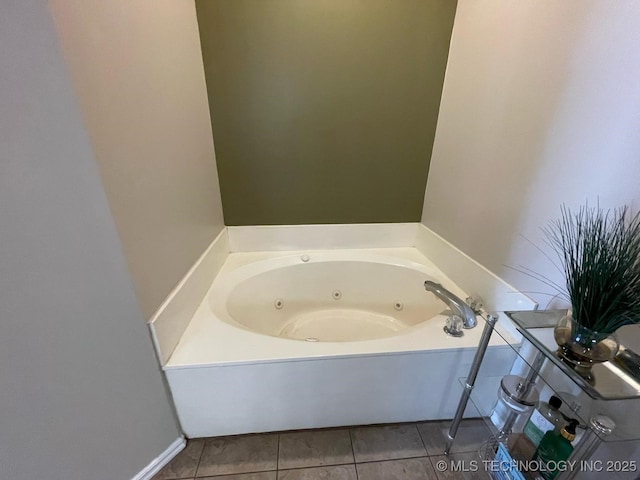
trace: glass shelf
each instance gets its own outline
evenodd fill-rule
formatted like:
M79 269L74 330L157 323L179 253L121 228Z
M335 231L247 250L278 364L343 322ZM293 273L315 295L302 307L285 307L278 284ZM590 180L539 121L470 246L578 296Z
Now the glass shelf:
M466 413L467 415L480 417L484 422L487 433L487 438L478 448L477 454L482 462L481 468L485 471L487 478L498 480L505 478L519 478L521 477L504 476L505 472L500 469L495 463L499 457L498 450L499 444L503 444L510 457L522 465L535 465L531 462L536 448L521 431L511 432L505 436L501 436L500 429L494 422L492 413L497 400L497 395L502 380L502 376L492 376L490 377L478 377L478 382L472 391ZM537 471L518 471L524 480L536 480L539 475ZM466 382L466 378L460 378L459 382L464 386ZM489 400L493 395L494 401ZM583 419L577 418L582 423Z
M594 365L592 369L594 381L590 383L583 378L557 356L556 352L557 348L553 334L553 328L560 319L566 314L566 310L549 310L545 311L518 311L504 312L514 323L519 333L536 347L551 362L586 393L592 398L602 400L618 400L640 398L640 382L624 371L615 362L606 362Z
M609 417L616 423L616 427L611 435L596 434L605 442L637 441L640 437L640 421L629 422L628 412L637 411L640 406L640 383L620 369L613 361L594 366L595 385L590 384L557 357L555 352L557 348L553 336L553 328L559 319L566 314L566 310L540 311L504 312L502 322L507 323L511 320L520 336L506 328L496 328L493 334L499 336L510 346L514 353L514 360L511 373L525 378L532 370L536 373L535 386L542 395L540 399L546 401L552 395L558 396L563 402L562 412L569 418L576 418L584 426L588 425L592 416L601 414ZM491 365L484 365L480 368L470 400L479 416L487 419L489 428L491 411L497 400L502 376L496 376L492 371Z
M470 404L473 409L472 416L477 416L483 419L492 436L499 436L501 425L496 425L492 419L493 410L498 400L498 393L503 376L493 376L491 377L479 377L470 397ZM578 420L579 424L578 432L586 430L590 413L590 409L584 409L579 412L575 412L568 407L568 402L563 401L563 405L560 410L566 417ZM562 397L563 394L555 392L541 377L536 380L536 389L541 390L550 391L554 395ZM603 437L603 440L615 441L628 440L627 436L621 437L613 434L607 437ZM460 378L459 381L464 388L466 382L466 378ZM515 432L516 436L523 432ZM471 413L467 410L467 414Z
M478 448L477 454L482 462L482 468L487 473L487 478L500 479L504 477L490 467L492 461L496 459L498 445L503 444L512 459L517 461L521 465L535 466L535 462L531 462L535 452L536 448L524 434L521 430L510 432L505 436L501 436L501 426L494 423L496 417L492 414L498 400L498 394L503 376L479 376L475 386L472 390L465 413L466 417L477 417L483 420L486 430L487 439ZM574 418L580 422L577 431L578 435L574 443L575 446L587 435L589 420L594 413L604 413L600 407L590 408L582 408L579 413L571 410L564 401L560 411L568 417ZM636 442L640 432L629 432L617 426L610 435L598 435L597 431L590 430L599 437L602 442ZM536 386L539 390L562 396L562 392L555 392L543 377L537 377ZM535 471L525 471L519 471L525 480L539 480L539 474ZM463 388L466 384L466 377L458 379Z
M589 459L601 442L612 443L633 447L640 437L640 422L635 414L640 406L640 381L624 371L613 362L606 362L593 367L594 381L587 381L556 355L557 346L553 336L553 329L566 310L500 312L503 319L492 332L501 337L513 354L509 375L495 375L495 363L483 362L484 350L479 350L470 371L471 379L459 378L463 391L452 428L456 428L462 416L482 418L487 431L487 438L476 454L487 464L495 459L514 459L526 466L534 455L536 448L523 432L524 426L537 400L548 401L551 395L558 396L563 402L560 410L566 420L575 419L579 422L574 453L576 459ZM608 432L597 423L601 416L609 417L615 424L613 431ZM489 323L488 316L480 347L485 348L495 322ZM512 472L496 472L485 468L489 478L505 478ZM525 471L520 478L535 480L537 473ZM577 472L562 472L558 478L573 478ZM451 441L447 442L446 453L455 441L455 436L450 429ZM538 394L531 394L532 389L536 389ZM509 412L518 412L517 417Z

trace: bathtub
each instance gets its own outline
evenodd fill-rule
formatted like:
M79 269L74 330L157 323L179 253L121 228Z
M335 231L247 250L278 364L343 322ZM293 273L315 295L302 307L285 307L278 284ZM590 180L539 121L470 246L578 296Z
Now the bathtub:
M459 295L465 294L447 279L440 277L435 269L401 257L362 252L314 252L293 254L252 263L238 268L215 283L206 299L215 317L234 326L260 334L287 339L311 342L352 342L379 339L412 332L444 311L444 304L433 295L425 293L424 280L436 280Z
M460 381L467 373L485 324L482 318L459 339L444 334L443 327L448 314L446 305L424 289L424 280L434 280L463 299L467 295L415 247L320 251L252 252L229 254L164 367L182 429L189 438L257 432L452 418L462 388ZM482 370L495 376L508 373L516 353L497 335L493 335Z

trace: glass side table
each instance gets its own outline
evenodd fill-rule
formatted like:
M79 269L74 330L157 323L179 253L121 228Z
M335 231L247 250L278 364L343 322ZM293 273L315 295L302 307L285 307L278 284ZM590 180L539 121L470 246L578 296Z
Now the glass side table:
M632 399L640 397L640 383L613 362L596 363L592 368L594 382L589 382L577 373L556 354L557 347L553 334L553 329L558 321L566 314L566 310L550 310L548 311L530 311L504 312L514 323L518 331L523 337L534 345L545 359L551 362L587 394L591 397L598 400L617 400Z
M626 442L640 439L640 428L634 427L627 428L626 416L631 410L640 408L640 380L630 375L612 361L595 365L592 370L592 381L587 381L556 355L557 347L553 334L553 329L560 318L566 314L566 310L550 310L546 311L516 311L502 312L498 315L489 315L483 312L485 327L467 379L462 379L463 391L456 414L450 426L445 451L447 455L455 439L459 423L469 400L493 433L494 447L500 442L495 440L508 436L515 419L507 415L501 426L496 426L489 418L491 414L487 406L475 401L473 393L476 383L479 390L504 385L501 378L482 377L480 369L489 339L495 332L514 350L516 361L520 361L524 366L522 377L514 390L516 401L519 395L526 400L538 384L544 384L561 397L567 406L572 405L567 393L557 393L553 386L554 381L550 377L561 378L564 383L574 384L574 389L585 394L585 398L591 399L589 407L578 412L574 404L571 408L571 415L579 420L585 431L569 459L577 464L588 460L602 442ZM504 335L495 326L498 316L508 317L520 338ZM575 478L579 471L574 469L559 473L556 480L567 480ZM531 344L526 350L522 347Z

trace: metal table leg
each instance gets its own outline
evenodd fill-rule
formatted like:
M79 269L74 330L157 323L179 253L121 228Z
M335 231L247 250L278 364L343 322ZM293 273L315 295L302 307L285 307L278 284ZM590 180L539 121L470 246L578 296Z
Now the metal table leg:
M498 320L498 315L494 313L487 315L485 326L465 384L464 389L455 414L449 429L445 446L444 454L448 455L456 435L473 388L490 339L494 329L496 321Z
M568 460L569 464L575 467L562 472L555 478L558 480L569 480L574 479L581 470L581 462L588 461L593 453L595 452L602 442L601 436L609 435L615 427L615 423L608 417L604 415L596 415L590 419L590 427L585 433L581 441L574 449Z

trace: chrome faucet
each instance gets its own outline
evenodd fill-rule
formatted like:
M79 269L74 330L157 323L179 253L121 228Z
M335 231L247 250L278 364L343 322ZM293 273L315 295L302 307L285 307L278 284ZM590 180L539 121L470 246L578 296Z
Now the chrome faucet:
M424 285L426 290L432 292L437 297L448 305L451 310L457 315L461 317L463 321L463 328L468 329L475 327L477 324L476 315L469 305L441 285L432 281L425 281Z

